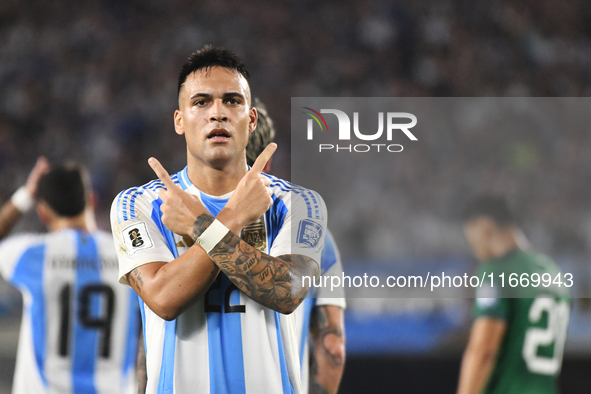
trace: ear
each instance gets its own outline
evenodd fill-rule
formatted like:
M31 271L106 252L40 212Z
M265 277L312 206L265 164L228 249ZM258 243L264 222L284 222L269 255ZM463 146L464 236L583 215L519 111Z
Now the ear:
M178 135L184 135L185 133L182 118L182 114L181 112L178 108L174 113L174 120L175 130Z
M96 209L97 203L98 197L97 199L97 194L93 191L87 193L87 203L86 207L87 211L89 209L93 211Z
M256 127L258 119L258 113L256 108L252 106L249 110L249 133L254 131Z
M53 212L49 207L44 201L39 201L36 206L36 211L40 219L44 225L48 226L55 216Z
M498 227L497 225L491 218L487 217L481 217L483 232L486 237L492 237L497 231L498 233Z

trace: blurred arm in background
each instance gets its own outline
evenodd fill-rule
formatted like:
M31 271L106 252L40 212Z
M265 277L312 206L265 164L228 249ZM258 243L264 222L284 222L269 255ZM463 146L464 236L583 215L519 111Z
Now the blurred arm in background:
M4 238L12 229L23 215L27 211L34 206L34 200L39 180L49 169L48 161L43 157L39 157L34 167L27 178L26 184L17 190L10 200L5 203L0 209L0 239Z
M140 333L138 341L137 369L137 375L138 387L137 394L145 394L147 385L147 376L146 359L145 346L142 332Z
M503 341L507 326L506 321L487 317L481 317L476 319L472 327L468 344L463 356L457 394L476 394L481 392L484 388L492 371L496 361L497 352Z
M345 342L344 319L343 308L333 305L322 305L313 308L310 324L310 333L314 344L311 353L310 385L309 390L309 394L332 394L337 393L344 369L345 361Z

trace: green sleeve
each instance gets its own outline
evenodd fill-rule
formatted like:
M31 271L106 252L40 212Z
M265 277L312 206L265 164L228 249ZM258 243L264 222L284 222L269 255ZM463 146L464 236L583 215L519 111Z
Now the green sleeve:
M488 297L486 298L475 298L475 303L474 312L475 318L482 317L489 317L496 318L504 320L508 320L509 316L509 299L500 297Z
M486 316L506 320L509 318L509 298L503 297L503 293L498 283L493 283L497 286L492 286L488 283L486 283L481 287L476 288L475 294L474 313L475 318ZM493 272L493 267L489 265L485 267L481 266L477 275L481 276L485 272Z

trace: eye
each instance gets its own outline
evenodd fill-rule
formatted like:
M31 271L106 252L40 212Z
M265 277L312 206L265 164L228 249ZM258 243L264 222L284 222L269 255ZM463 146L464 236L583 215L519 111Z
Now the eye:
M207 101L202 99L200 100L198 100L193 103L194 106L202 106L206 105Z
M234 98L230 98L226 100L226 103L233 105L237 105L241 103L238 99Z

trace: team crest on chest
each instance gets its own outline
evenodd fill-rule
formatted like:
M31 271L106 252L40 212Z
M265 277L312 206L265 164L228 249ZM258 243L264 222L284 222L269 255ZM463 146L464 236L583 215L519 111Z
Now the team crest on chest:
M241 233L241 238L250 245L262 252L266 252L267 242L267 238L266 229L264 224L263 217L256 222L244 227Z

